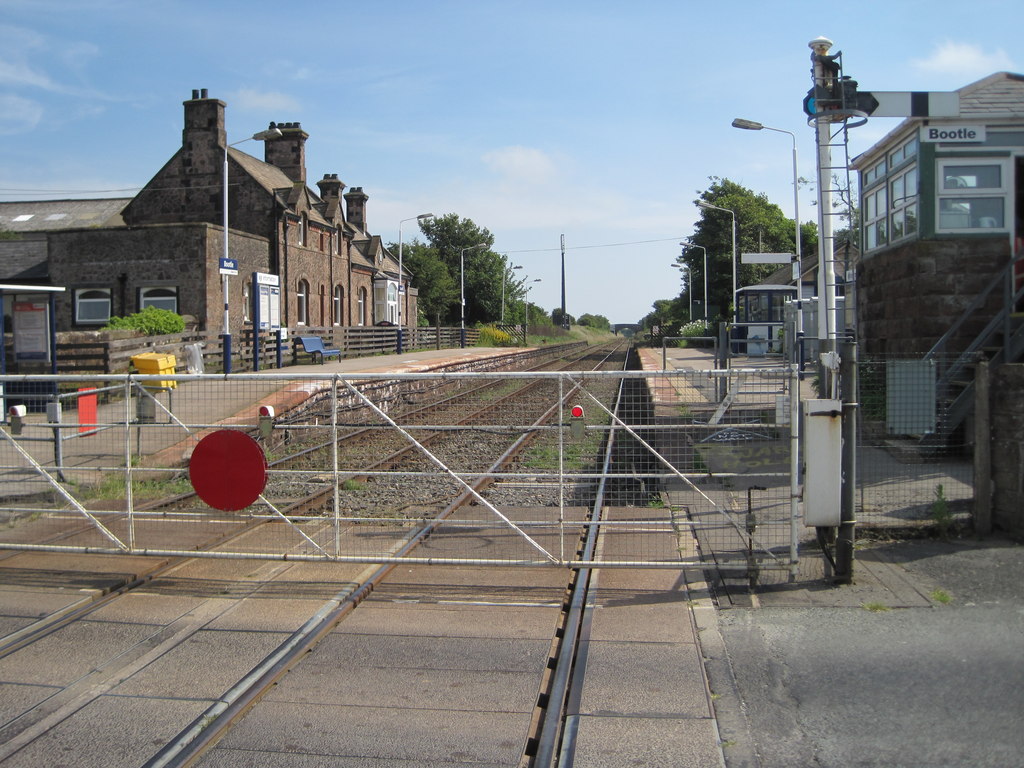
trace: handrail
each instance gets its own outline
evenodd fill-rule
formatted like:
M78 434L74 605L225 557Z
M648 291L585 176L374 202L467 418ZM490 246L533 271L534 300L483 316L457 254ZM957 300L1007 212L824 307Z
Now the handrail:
M964 311L958 319L940 338L924 356L924 360L934 359L942 350L948 342L962 326L984 303L995 288L1001 284L1004 280L1008 280L1012 283L1015 265L1023 259L1024 255L1013 257L1007 265L999 272L995 276L983 291L976 296L974 300ZM1003 311L1009 311L1009 307L1005 307Z

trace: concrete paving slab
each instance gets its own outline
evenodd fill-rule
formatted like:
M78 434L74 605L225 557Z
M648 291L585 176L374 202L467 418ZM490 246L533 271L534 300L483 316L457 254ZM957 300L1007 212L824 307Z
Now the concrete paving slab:
M377 634L381 632L441 638L454 636L467 637L492 637L496 626L504 626L504 636L513 639L550 640L558 617L559 603L533 608L503 607L500 612L489 606L459 606L457 610L431 604L391 603L372 604L367 601L360 605L359 609L333 631L337 634ZM476 614L482 614L482 621L473 620Z
M537 698L537 673L497 671L433 669L409 666L399 660L393 668L347 666L342 671L336 663L301 664L289 674L286 686L278 686L266 696L269 701L315 704L329 702L336 705L363 706L371 701L377 707L392 708L439 709L520 713L530 710Z
M160 626L148 624L78 621L37 640L30 645L0 659L0 682L9 683L67 685L107 662L112 654L140 643L159 630ZM76 649L74 653L67 653L68 648Z
M256 708L228 734L211 756L208 765L217 765L216 754L222 749L245 749L290 754L302 753L319 756L336 755L349 759L404 760L409 765L444 763L499 766L517 766L524 745L519 738L508 738L505 733L526 734L531 714L484 711L454 711L446 709L394 709L371 706L358 707L299 704L267 701Z
M589 768L622 768L626 766L642 766L646 768L722 768L722 759L718 746L714 720L674 718L640 718L591 715L580 717L575 764Z
M19 768L137 768L180 730L202 713L212 702L205 701L104 696L87 705L74 716L50 729L43 737L29 744L5 761L4 765Z
M446 637L442 643L431 637L378 635L332 634L318 645L316 655L335 659L338 664L359 668L391 669L401 667L412 670L485 671L522 672L536 672L544 667L550 643L531 639L511 639L504 636L504 625L499 622L489 623L495 633L490 637Z
M5 683L0 686L0 728L15 718L61 690L55 686L17 684Z
M712 717L705 688L699 648L693 643L628 643L603 641L589 643L586 674L580 708L580 714L621 714L628 717L642 716L655 717Z
M113 689L112 693L121 696L145 696L156 697L172 695L177 698L216 699L243 677L288 637L288 633L262 633L202 630L196 633Z

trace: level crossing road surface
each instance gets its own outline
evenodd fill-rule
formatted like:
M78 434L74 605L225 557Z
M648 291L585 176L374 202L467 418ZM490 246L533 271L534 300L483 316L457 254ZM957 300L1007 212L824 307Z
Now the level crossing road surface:
M401 565L295 667L202 760L206 766L519 766L569 575L564 570ZM182 733L324 605L366 577L367 565L200 559L189 561L78 622L59 628L38 642L0 658L0 766L140 766ZM701 643L715 644L715 610L698 571L604 569L595 571L597 588L581 648L587 677L570 708L577 766L593 767L630 765L720 767L726 764ZM163 564L158 558L72 556L49 553L4 553L0 561L0 629L6 637L53 613L70 612ZM509 351L472 348L333 362L287 370L345 374L423 371ZM193 407L210 409L202 422L230 421L253 403L199 402ZM446 536L435 535L424 545L445 552ZM498 536L479 540L481 550L502 546Z

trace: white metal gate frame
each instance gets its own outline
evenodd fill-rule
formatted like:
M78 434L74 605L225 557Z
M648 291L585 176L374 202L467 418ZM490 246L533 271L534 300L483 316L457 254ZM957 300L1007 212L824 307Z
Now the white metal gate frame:
M221 379L215 375L166 376L129 375L125 378L125 460L128 542L123 541L58 482L47 468L33 458L7 430L0 429L5 441L72 507L73 512L83 517L114 546L104 547L0 542L0 549L11 549L191 557L300 560L371 563L405 563L486 564L574 567L698 567L706 564L699 561L651 562L595 559L586 561L567 555L564 548L556 556L527 533L524 526L510 519L468 482L481 473L459 473L447 465L375 403L353 382L432 378L558 378L559 402L548 413L562 408L570 395L581 393L607 417L610 436L618 429L628 434L653 455L668 475L680 481L741 537L747 537L763 556L759 567L788 568L794 574L798 562L799 514L799 448L798 419L790 419L791 538L788 556L782 556L744 527L728 509L716 502L692 481L697 474L683 472L584 386L586 380L603 376L650 379L687 372L633 372L497 374L405 374L342 376L314 376L317 382L329 381L332 401L332 433L337 434L337 405L339 384L389 425L505 527L515 532L541 556L541 560L497 560L470 558L418 558L405 553L406 547L397 547L393 553L376 556L340 555L338 545L333 553L305 533L299 524L311 518L288 517L261 493L258 501L269 509L270 515L297 533L303 545L315 551L271 553L140 548L135 547L133 518L141 513L133 508L130 426L143 427L131 421L131 393L153 399L169 420L193 437L197 434L159 401L145 385L151 381ZM578 530L579 522L566 523L564 512L565 501L564 440L566 420L561 417L557 430L559 441L559 527L573 526ZM762 368L701 371L700 376L725 377L727 397L734 398L740 377L769 375ZM790 414L800 414L798 373L789 367L776 374L787 382L790 400ZM330 524L338 537L340 531L339 516L337 446L335 441L333 460L335 483L334 519ZM591 524L611 530L629 524L601 519ZM692 520L672 519L671 526L695 529L700 525ZM302 378L275 374L249 374L233 378ZM593 480L619 476L603 467L600 474L585 475ZM64 377L95 382L97 377ZM565 392L565 381L573 385Z

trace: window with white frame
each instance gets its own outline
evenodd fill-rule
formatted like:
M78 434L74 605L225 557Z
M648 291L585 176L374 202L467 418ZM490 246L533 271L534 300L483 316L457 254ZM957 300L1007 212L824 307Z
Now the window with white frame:
M888 237L887 216L888 212L887 201L887 187L883 185L866 193L864 197L864 218L865 246L868 250L878 248L888 243Z
M149 307L153 307L176 313L178 312L178 293L176 287L160 286L158 287L145 287L140 289L139 300L139 305L141 311Z
M75 290L75 322L81 324L106 324L111 318L111 290L107 288L85 288Z
M309 283L303 279L298 281L296 294L297 312L297 323L300 325L308 325L309 321Z
M333 292L332 309L332 321L335 326L340 326L343 322L343 308L344 290L341 285L336 285Z
M971 162L964 159L939 161L938 230L1005 229L1006 174L1005 164L1000 161L982 161Z
M365 287L361 287L358 292L357 316L357 324L360 326L366 325L367 292Z
M912 165L898 175L891 178L889 184L889 197L890 215L889 238L890 242L914 235L918 232L918 170L916 165Z

